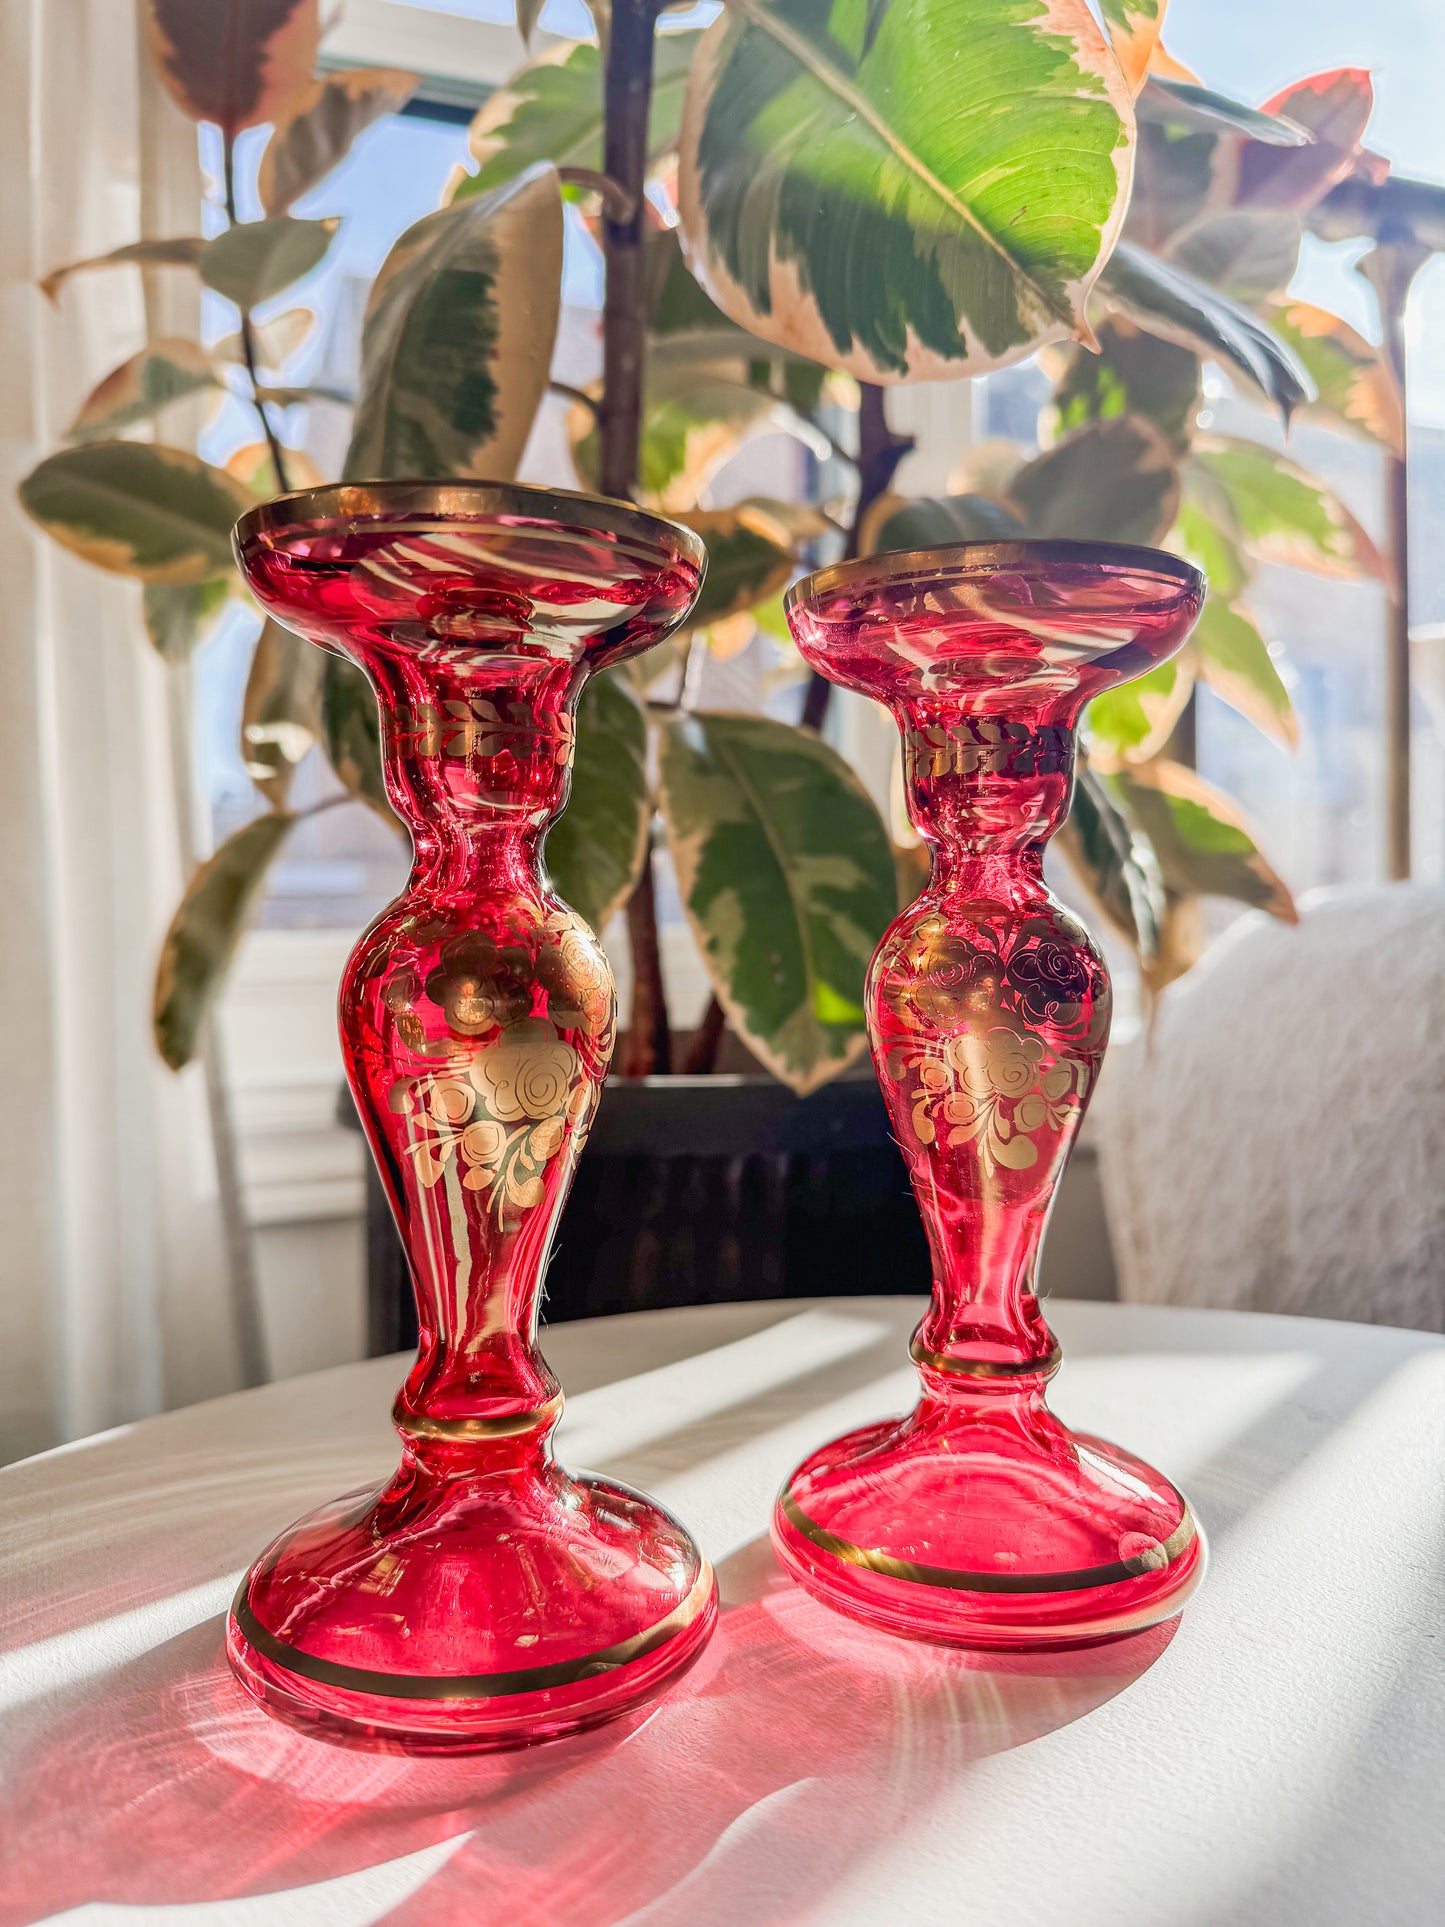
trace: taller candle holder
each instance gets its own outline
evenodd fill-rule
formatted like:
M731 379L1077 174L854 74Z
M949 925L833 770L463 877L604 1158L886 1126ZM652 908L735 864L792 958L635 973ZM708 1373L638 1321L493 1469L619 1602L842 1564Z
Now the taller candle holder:
M882 556L823 569L790 590L787 617L802 655L826 678L887 704L902 731L908 810L933 859L930 884L884 935L871 965L865 1005L875 1066L925 1223L935 1276L931 1304L911 1343L922 1394L909 1417L867 1426L816 1451L787 1480L774 1513L773 1541L786 1568L829 1606L894 1632L984 1648L1025 1649L1087 1643L1146 1627L1178 1611L1203 1573L1205 1545L1184 1497L1158 1472L1112 1445L1071 1431L1048 1410L1045 1390L1061 1359L1034 1292L1038 1254L1053 1195L1097 1077L1109 1029L1110 991L1102 957L1042 881L1043 849L1071 806L1075 725L1086 700L1161 663L1182 645L1202 605L1199 573L1162 552L1089 543L1018 541Z
M405 892L363 935L342 976L339 1022L348 1077L409 1259L419 1310L420 1350L392 1411L404 1450L391 1480L323 1507L281 1535L246 1576L228 1622L228 1655L244 1686L273 1712L332 1737L406 1751L478 1750L542 1740L608 1719L650 1696L696 1656L716 1622L715 1584L708 1563L681 1525L626 1485L563 1471L550 1451L562 1394L536 1345L539 1282L576 1159L597 1105L615 1036L613 979L595 935L546 885L541 839L567 797L576 700L588 674L653 646L684 620L699 591L704 553L694 534L622 503L516 486L395 482L324 488L268 502L238 523L235 548L254 595L277 620L361 665L379 700L387 793L412 835L416 860Z

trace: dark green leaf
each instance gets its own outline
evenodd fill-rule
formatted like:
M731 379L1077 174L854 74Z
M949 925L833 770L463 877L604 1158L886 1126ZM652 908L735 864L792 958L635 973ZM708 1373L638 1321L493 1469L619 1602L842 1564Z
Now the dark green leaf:
M235 519L253 505L253 497L240 481L187 451L131 441L101 441L58 452L42 461L19 486L19 497L25 511L64 547L96 566L155 584L199 584L230 570L233 563L230 536Z
M865 554L933 548L961 543L1016 538L1027 532L1018 516L1002 502L981 494L961 494L932 498L909 499L890 494L878 498L864 517L860 528L859 553Z
M248 775L261 793L278 809L285 804L293 772L321 732L321 693L327 655L319 648L267 618L257 639L243 702L240 746Z
M662 757L663 815L684 904L720 1000L734 1028L776 1076L803 1093L842 1069L864 1047L864 975L874 947L896 909L896 881L887 832L870 798L843 760L814 735L761 717L695 713L674 718L665 726Z
M400 236L374 284L364 325L361 381L345 478L481 476L505 480L515 472L548 382L560 305L563 217L557 174L544 165L495 190L427 216Z
M678 518L702 537L707 547L707 567L701 592L689 619L690 626L701 628L748 610L781 591L794 571L793 548L787 530L758 508L739 507L725 510L695 511Z
M220 385L211 360L200 344L181 338L159 338L117 368L92 390L69 427L68 435L71 440L86 441L112 436L117 430L151 418L171 404Z
M1210 480L1226 501L1239 536L1259 559L1342 577L1385 576L1385 565L1367 533L1331 491L1274 451L1258 443L1212 439L1197 445L1188 466Z
M277 294L319 265L340 226L339 218L300 220L285 214L261 221L239 224L226 230L210 242L199 264L203 282L246 311Z
M284 812L270 812L250 822L226 841L192 878L169 927L158 961L154 993L153 1028L162 1059L174 1070L182 1069L194 1056L201 1028L215 1001L268 868L295 819Z
M468 144L480 168L457 185L455 201L495 188L538 162L547 161L559 167L603 167L602 75L599 48L588 41L555 46L522 67L485 102L472 124ZM700 33L668 32L657 35L649 129L649 152L656 156L676 142L687 78Z
M230 595L234 582L232 577L218 577L203 582L178 586L147 584L143 591L144 618L149 638L159 654L168 661L183 661L203 637Z
M1198 660L1201 677L1224 700L1289 750L1298 746L1299 727L1288 689L1253 618L1243 609L1232 607L1216 595L1208 596L1191 640L1191 651Z
M1115 687L1094 698L1085 711L1083 724L1091 761L1101 772L1127 762L1142 761L1162 751L1187 703L1194 684L1192 661L1175 657L1126 684Z
M323 745L330 764L345 788L395 827L395 820L383 781L379 719L376 698L363 672L347 659L328 654L322 674L320 719Z
M1089 424L1062 438L1054 447L1020 469L1010 485L1010 500L1032 536L1148 544L1156 542L1172 524L1179 499L1179 482L1174 457L1157 429L1140 417L1128 415Z
M1137 835L1086 762L1081 762L1075 785L1070 815L1057 837L1056 843L1103 912L1132 940L1145 961L1155 953L1164 905L1164 892L1157 862L1147 842Z
M1375 438L1393 453L1403 453L1404 429L1400 396L1382 352L1336 316L1310 304L1286 298L1270 308L1266 317L1272 329L1291 349L1313 379L1317 392L1316 409L1336 424Z
M1106 779L1108 786L1149 841L1157 857L1166 889L1176 896L1208 895L1224 897L1262 908L1290 922L1297 919L1289 889L1265 859L1233 803L1192 771L1173 763L1158 761L1140 768L1124 770Z
M576 748L568 805L547 834L545 862L557 893L599 933L633 891L647 850L650 814L646 774L647 729L644 712L625 684L606 672L589 679L578 706Z
M1148 418L1177 453L1185 450L1193 434L1200 400L1200 362L1195 353L1116 318L1101 323L1097 330L1098 354L1074 347L1066 351L1069 362L1054 394L1060 432L1066 433L1091 421L1107 420L1128 413Z
M1315 395L1311 378L1289 347L1244 306L1183 270L1127 243L1119 244L1100 278L1100 290L1109 305L1149 332L1216 359L1247 377L1288 418L1295 406Z

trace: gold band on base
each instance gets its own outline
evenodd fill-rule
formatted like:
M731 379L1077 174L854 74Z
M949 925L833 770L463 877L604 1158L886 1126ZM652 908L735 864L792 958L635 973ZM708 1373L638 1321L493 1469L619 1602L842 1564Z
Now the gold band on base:
M560 1392L541 1406L491 1417L440 1419L406 1411L399 1396L392 1409L392 1422L404 1436L452 1442L460 1442L518 1436L555 1424L563 1409L563 1398Z
M1041 1358L1029 1361L993 1361L941 1353L927 1349L915 1333L910 1345L910 1356L915 1363L946 1373L989 1379L1010 1379L1028 1376L1037 1376L1047 1379L1055 1375L1062 1364L1062 1347L1056 1342L1050 1352Z
M1183 1510L1180 1522L1166 1540L1129 1559L1080 1570L1050 1573L970 1572L901 1560L889 1554L860 1547L818 1526L786 1489L780 1496L779 1506L790 1523L816 1546L844 1562L899 1580L951 1590L987 1593L1027 1593L1080 1591L1137 1578L1172 1564L1196 1539L1197 1527L1189 1504L1176 1492Z
M232 1607L232 1615L243 1636L256 1651L281 1668L311 1682L392 1699L449 1701L498 1698L565 1687L620 1668L652 1652L690 1625L704 1609L713 1594L714 1576L709 1562L703 1557L695 1583L686 1598L659 1623L615 1645L569 1661L505 1672L439 1677L371 1671L317 1658L282 1640L259 1623L246 1598L251 1576L244 1578Z

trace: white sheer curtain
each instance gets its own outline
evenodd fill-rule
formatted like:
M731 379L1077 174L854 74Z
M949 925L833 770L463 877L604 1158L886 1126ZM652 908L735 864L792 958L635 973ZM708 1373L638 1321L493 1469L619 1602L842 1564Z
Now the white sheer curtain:
M134 0L0 0L0 460L0 911L5 931L0 972L0 1459L232 1388L240 1381L240 1344L227 1267L204 1076L198 1065L176 1079L156 1059L147 1029L153 956L183 878L188 772L177 770L168 709L180 695L143 638L137 587L73 561L31 529L14 504L13 485L60 437L77 404L97 379L156 332L194 332L197 294L184 275L119 268L73 279L50 309L33 285L45 270L152 233L195 232L200 194L194 132L163 96L142 60Z

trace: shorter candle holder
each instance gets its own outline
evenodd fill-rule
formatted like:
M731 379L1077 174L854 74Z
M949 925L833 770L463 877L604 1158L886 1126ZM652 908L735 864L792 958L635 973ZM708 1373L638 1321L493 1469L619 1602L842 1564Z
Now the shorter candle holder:
M1054 1192L1096 1081L1107 1039L1111 998L1104 963L1085 932L1043 885L1043 849L1071 806L1076 720L1088 699L1161 663L1181 647L1201 608L1203 580L1190 566L1157 551L1088 543L1019 541L880 556L823 569L789 591L788 621L803 657L827 679L886 703L902 730L908 810L933 859L930 884L885 934L871 964L865 1003L874 1063L926 1226L934 1270L933 1300L911 1343L922 1395L908 1417L867 1426L812 1453L785 1483L773 1517L773 1542L787 1570L829 1606L893 1632L982 1648L1032 1649L1088 1643L1142 1629L1179 1611L1203 1574L1206 1546L1185 1498L1156 1470L1106 1442L1072 1432L1047 1409L1046 1388L1062 1359L1035 1297L1036 1262Z
M613 1717L653 1695L696 1657L716 1622L716 1588L709 1564L682 1526L653 1501L615 1481L566 1473L551 1454L562 1390L537 1349L538 1287L572 1173L599 1099L614 1039L615 995L608 963L593 933L545 884L541 839L567 798L576 700L589 673L653 646L686 618L702 581L703 545L692 533L621 503L511 485L393 482L318 489L258 506L236 528L238 560L258 602L281 623L360 664L379 699L387 792L413 837L415 864L405 892L364 934L346 966L340 997L342 1056L407 1255L418 1302L419 1353L392 1409L403 1459L390 1480L322 1507L277 1538L242 1582L228 1625L228 1654L242 1684L269 1710L331 1738L406 1752L477 1751L553 1738Z

